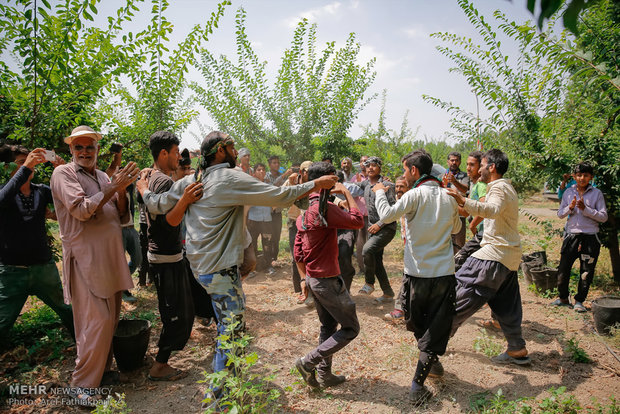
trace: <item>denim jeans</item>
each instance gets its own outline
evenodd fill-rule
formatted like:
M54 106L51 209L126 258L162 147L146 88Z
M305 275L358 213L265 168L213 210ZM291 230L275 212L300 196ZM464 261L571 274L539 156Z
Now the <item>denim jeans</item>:
M202 286L206 289L210 296L217 319L217 330L218 336L226 334L229 325L235 322L239 322L235 329L236 333L244 332L245 326L244 322L245 302L245 296L242 288L241 279L237 266L233 266L210 274L205 274L199 275L198 280ZM218 372L227 368L228 356L228 352L222 348L219 338L216 344L216 349L213 364L213 371Z

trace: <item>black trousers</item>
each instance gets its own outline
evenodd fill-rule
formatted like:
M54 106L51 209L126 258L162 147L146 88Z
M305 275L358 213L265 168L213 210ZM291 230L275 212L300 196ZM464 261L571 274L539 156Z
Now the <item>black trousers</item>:
M340 350L356 338L360 331L360 327L357 316L355 303L347 290L341 277L318 278L307 277L308 288L312 291L318 316L321 323L318 347L305 356L304 360L317 367L320 378L331 373L333 354ZM337 328L340 323L340 329Z
M147 223L140 223L139 237L142 259L138 274L140 286L146 286L147 282L149 283L153 283L153 279L152 275L149 271L148 258L147 259L148 245L148 238L147 233L148 227Z
M149 264L149 269L154 278L158 299L158 305L162 323L162 329L158 343L159 351L156 360L161 363L166 363L170 355L171 351L183 349L189 339L193 325L195 312L190 281L188 277L186 259L175 263Z
M355 274L355 269L353 265L353 258L354 248L356 244L357 230L348 230L341 229L337 230L338 238L338 259L341 275L345 283L347 291L350 291L353 278Z
M292 259L291 258L292 264L292 271L293 275L292 275L294 291L297 293L301 293L300 276L296 263L294 259L294 244L297 233L296 221L292 221L288 223L289 246Z
M487 302L492 312L493 318L498 321L508 344L508 350L515 351L524 348L526 344L523 338L521 326L522 320L522 306L517 273L516 271L511 271L499 262L478 259L470 256L456 274L457 285L456 300L456 314L453 320L452 334L453 336L461 325Z
M561 254L560 263L558 269L558 285L559 297L562 299L567 299L569 295L569 283L571 270L575 260L579 259L580 263L578 290L574 298L578 302L583 302L586 298L591 284L593 280L595 268L600 251L600 243L596 234L588 234L570 233L565 235L561 249Z
M386 225L376 233L370 235L364 246L363 251L365 270L365 282L370 285L374 285L375 279L375 275L385 296L394 296L394 292L391 287L386 270L383 264L383 257L384 249L395 236L396 229L396 225Z
M403 281L404 299L403 308L407 330L414 332L420 351L441 355L445 353L450 334L455 311L456 280L454 275L450 275L432 278L423 278L406 275Z

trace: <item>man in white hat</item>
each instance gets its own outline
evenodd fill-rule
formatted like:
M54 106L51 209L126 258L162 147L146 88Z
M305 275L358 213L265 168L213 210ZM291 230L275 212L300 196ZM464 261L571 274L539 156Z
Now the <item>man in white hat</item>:
M51 176L51 187L60 230L63 252L63 284L65 303L72 303L77 347L76 365L70 385L78 390L73 395L84 404L92 403L92 396L87 389L99 387L112 361L112 338L119 319L122 291L133 287L123 249L121 226L121 218L126 219L127 209L126 187L138 177L139 171L135 163L131 162L124 168L110 177L96 168L99 141L102 135L87 126L79 126L64 140L69 145L73 159L70 163L57 167Z

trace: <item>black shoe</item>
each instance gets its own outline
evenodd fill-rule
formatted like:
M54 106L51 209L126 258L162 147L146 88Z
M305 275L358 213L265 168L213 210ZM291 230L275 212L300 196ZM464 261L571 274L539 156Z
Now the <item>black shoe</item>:
M317 382L316 375L316 369L314 368L309 369L305 365L301 358L296 361L295 365L297 369L306 383L310 386L315 388L319 387L319 383Z
M442 377L444 374L444 370L443 366L439 360L436 360L432 365L428 375L430 377Z
M418 406L421 405L429 399L432 395L431 391L427 387L423 385L421 388L411 389L409 393L409 396L414 406Z
M335 386L343 383L347 380L345 376L340 376L330 373L323 376L319 376L318 379L318 383L319 383L321 387L325 388Z

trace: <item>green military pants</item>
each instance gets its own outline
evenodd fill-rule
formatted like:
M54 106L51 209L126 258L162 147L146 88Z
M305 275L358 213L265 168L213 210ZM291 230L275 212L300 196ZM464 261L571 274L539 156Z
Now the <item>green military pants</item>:
M35 295L58 314L62 322L67 328L72 336L74 336L73 315L71 306L64 303L62 287L58 271L54 263L40 265L20 266L0 265L0 339L6 339L7 335L20 313L28 296Z

